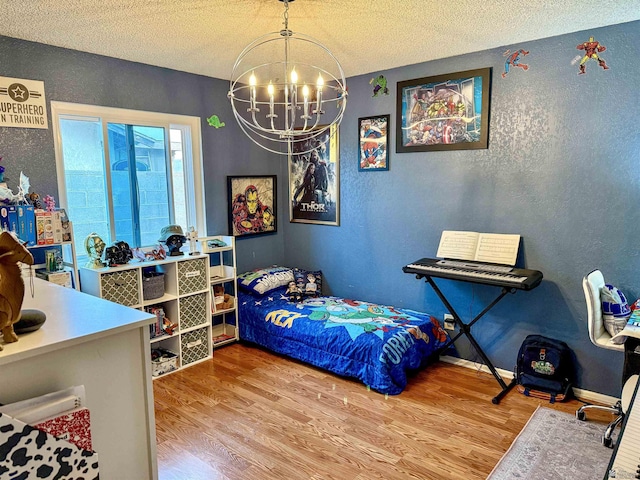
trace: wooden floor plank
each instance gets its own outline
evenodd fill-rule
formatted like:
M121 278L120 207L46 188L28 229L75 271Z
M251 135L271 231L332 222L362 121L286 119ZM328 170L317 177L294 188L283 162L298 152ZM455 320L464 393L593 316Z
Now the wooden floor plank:
M255 480L310 478L314 480L427 479L472 480L485 478L506 451L539 405L573 413L582 403L576 400L552 404L511 391L497 406L490 402L500 389L492 375L439 361L411 377L405 392L395 396L386 396L370 390L358 381L340 378L323 370L245 344L232 344L216 350L212 359L154 380L158 461L160 480ZM612 418L608 413L589 414L604 426Z

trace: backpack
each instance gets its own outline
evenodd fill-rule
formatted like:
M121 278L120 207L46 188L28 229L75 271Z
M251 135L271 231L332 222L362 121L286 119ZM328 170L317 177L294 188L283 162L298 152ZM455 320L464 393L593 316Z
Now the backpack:
M515 375L518 391L525 395L548 400L551 404L557 401L562 401L568 398L572 390L573 366L572 362L573 352L564 342L539 335L528 335L524 340L519 350L516 364Z

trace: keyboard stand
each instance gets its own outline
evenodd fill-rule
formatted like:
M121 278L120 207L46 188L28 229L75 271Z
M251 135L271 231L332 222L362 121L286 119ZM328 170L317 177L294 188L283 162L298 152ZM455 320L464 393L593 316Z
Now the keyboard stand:
M516 289L512 288L502 287L501 293L480 313L467 324L465 324L450 303L443 294L431 276L427 274L421 274L431 286L451 315L453 316L455 324L459 327L459 332L454 336L450 338L440 350L441 353L446 351L455 341L463 335L465 335L485 364L489 369L501 387L501 391L492 400L492 404L498 404L503 397L516 385L515 375L510 383L506 384L495 368L493 364L477 342L471 333L471 327L492 308L508 293L515 293Z

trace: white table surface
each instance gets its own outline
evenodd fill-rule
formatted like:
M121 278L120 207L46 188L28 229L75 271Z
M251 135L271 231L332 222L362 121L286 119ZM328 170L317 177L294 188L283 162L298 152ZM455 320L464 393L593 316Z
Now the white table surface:
M47 319L39 330L19 335L19 341L7 344L0 338L0 342L4 349L0 353L0 366L16 361L60 349L120 332L137 328L155 322L155 317L149 313L120 305L70 288L66 288L38 278L33 278L33 297L29 278L25 278L25 293L22 309L36 309L45 313Z

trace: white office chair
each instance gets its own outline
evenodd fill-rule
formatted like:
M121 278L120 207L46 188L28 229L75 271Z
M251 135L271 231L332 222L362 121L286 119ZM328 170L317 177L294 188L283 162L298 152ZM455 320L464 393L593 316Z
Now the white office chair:
M611 342L611 335L605 330L602 313L600 293L605 284L604 278L600 270L594 270L583 278L583 288L587 305L588 324L589 336L592 343L599 347L624 352L624 344L616 344ZM639 375L633 375L625 382L620 401L611 406L587 405L583 406L576 411L576 417L580 420L586 420L586 410L593 409L608 411L617 416L607 427L602 437L602 445L613 448L612 434L617 425L621 423L631 400Z

